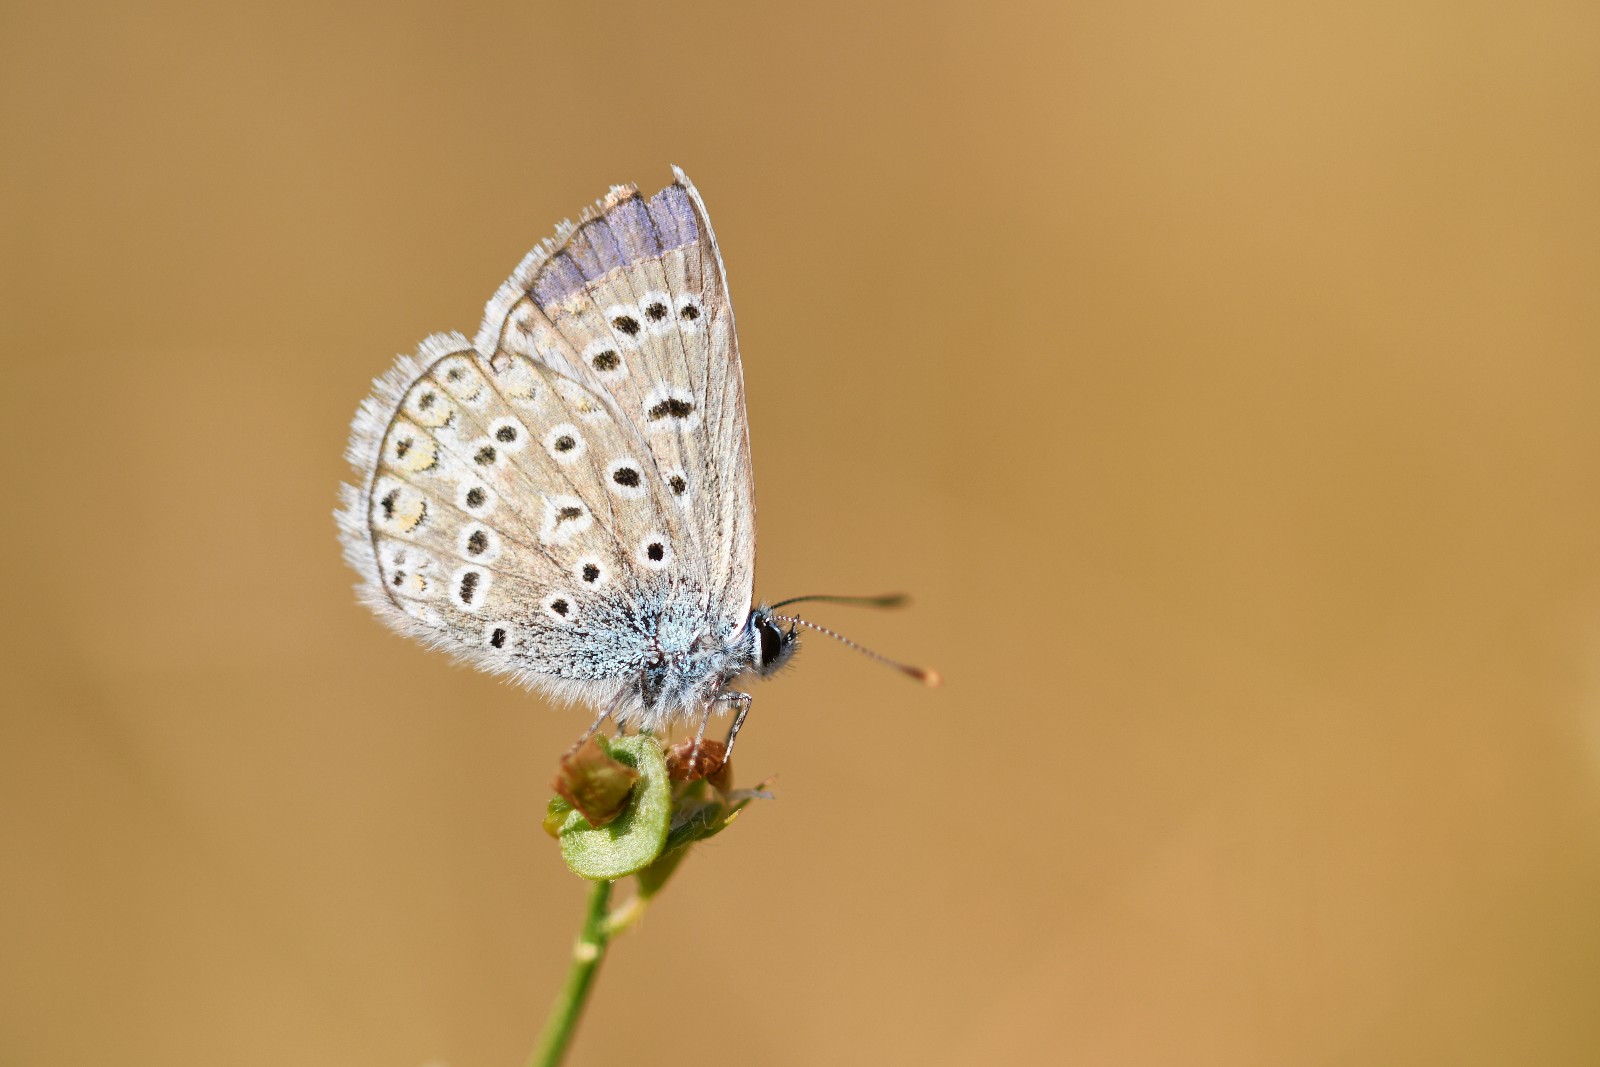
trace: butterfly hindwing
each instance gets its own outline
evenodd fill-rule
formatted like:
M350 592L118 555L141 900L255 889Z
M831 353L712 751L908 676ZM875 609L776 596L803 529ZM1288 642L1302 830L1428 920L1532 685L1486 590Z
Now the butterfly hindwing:
M441 335L423 343L416 358L403 360L358 418L358 441L369 440L370 481L365 491L349 491L341 517L348 551L369 579L364 598L400 628L494 670L574 678L608 678L644 654L625 622L637 608L632 556L639 547L618 542L613 531L639 522L624 513L658 506L615 480L607 493L601 475L627 470L630 433L609 416L602 401L579 385L527 361L508 364L498 373L459 335Z

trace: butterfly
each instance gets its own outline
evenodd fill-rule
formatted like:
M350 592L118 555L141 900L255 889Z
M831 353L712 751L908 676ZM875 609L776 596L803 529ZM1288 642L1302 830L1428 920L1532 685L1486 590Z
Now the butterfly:
M360 574L359 598L391 628L559 700L578 701L599 710L590 734L606 719L654 730L735 707L729 751L752 701L729 686L745 673L768 677L797 652L800 626L840 636L776 609L801 599L888 603L896 598L796 598L776 605L752 604L755 553L753 484L744 385L726 273L701 195L677 167L674 182L646 199L634 185L617 187L536 247L489 301L477 335L437 334L400 359L358 408L347 453L356 482L342 486L337 520L347 562ZM891 664L931 683L938 676Z

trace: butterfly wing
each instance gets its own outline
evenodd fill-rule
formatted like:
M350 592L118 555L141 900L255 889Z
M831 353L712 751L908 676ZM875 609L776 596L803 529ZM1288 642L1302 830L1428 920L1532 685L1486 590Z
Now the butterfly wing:
M403 357L358 411L348 458L363 477L362 486L345 486L338 518L347 558L364 577L360 597L393 627L492 671L511 674L563 696L603 701L619 686L584 687L625 674L642 660L645 650L629 622L638 612L627 552L607 533L620 525L613 511L631 499L608 500L596 469L603 456L626 460L634 445L631 429L606 418L602 399L546 368L520 364L497 374L461 335L446 334L425 340L415 357Z
M592 210L528 256L490 302L475 345L495 367L520 358L559 371L604 397L614 415L635 429L640 446L654 464L653 476L672 504L660 517L683 566L675 573L697 585L714 630L725 635L742 627L751 607L754 557L753 494L742 369L723 263L702 200L681 170L674 169L676 181L646 200L634 186L618 186Z
M344 488L339 520L347 557L364 578L361 597L392 626L490 670L509 673L556 694L604 704L636 677L658 637L649 628L671 599L692 598L709 631L725 638L742 626L751 605L753 514L742 376L721 261L699 196L679 171L677 182L648 200L624 186L528 256L490 302L475 345L456 334L432 337L379 381L355 419L349 455L361 484Z

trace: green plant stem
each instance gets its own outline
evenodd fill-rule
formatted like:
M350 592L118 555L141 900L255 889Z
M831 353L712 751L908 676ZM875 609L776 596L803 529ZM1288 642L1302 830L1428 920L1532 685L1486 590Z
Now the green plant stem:
M573 960L565 984L551 1010L536 1047L528 1062L528 1067L555 1067L562 1062L574 1035L611 934L607 922L609 901L613 885L611 881L596 881L591 892L583 926L573 951Z

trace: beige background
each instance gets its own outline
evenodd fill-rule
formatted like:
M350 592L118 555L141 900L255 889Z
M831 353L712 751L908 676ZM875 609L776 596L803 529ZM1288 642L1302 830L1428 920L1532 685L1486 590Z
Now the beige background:
M815 640L784 680L761 687L739 760L743 777L780 772L782 795L699 856L608 964L575 1061L720 1063L1585 1064L1600 1061L1600 503L1600 10L1590 3L678 5L61 5L24 2L0 8L6 500L6 695L0 751L0 1058L5 1064L483 1065L520 1063L561 973L583 893L538 827L552 760L584 722L391 636L353 603L330 517L348 419L371 377L432 330L476 328L482 303L535 239L619 180L658 187L681 162L706 194L727 256L746 358L761 513L760 594L910 589L906 613L813 610L873 646L943 669L948 687L932 693Z

